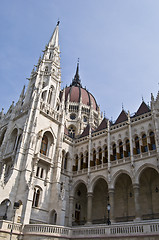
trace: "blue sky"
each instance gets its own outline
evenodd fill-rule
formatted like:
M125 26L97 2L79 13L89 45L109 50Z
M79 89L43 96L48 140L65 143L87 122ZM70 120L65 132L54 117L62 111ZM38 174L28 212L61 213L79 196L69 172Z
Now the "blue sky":
M37 62L56 25L58 18L60 19L60 41L61 57L62 87L70 84L75 73L78 56L80 59L80 75L83 87L86 87L95 97L103 112L104 110L107 117L115 120L121 111L123 102L125 111L130 110L131 113L135 112L141 103L142 96L147 104L150 100L151 91L156 96L159 86L159 13L159 0L149 0L60 0L8 0L6 1L1 1L0 18L0 92L0 110L3 106L6 112L12 101L17 101L23 86L28 84L27 76L29 77L33 67Z

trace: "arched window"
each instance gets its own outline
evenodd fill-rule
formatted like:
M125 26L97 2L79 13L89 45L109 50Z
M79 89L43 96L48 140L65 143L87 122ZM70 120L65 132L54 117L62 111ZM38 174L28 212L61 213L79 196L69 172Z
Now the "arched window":
M45 67L45 72L48 72L48 66Z
M102 150L103 149L99 148L99 164L103 163L102 162Z
M94 150L93 153L93 164L95 167L96 163L96 150Z
M34 190L33 199L32 206L34 207L38 207L39 205L40 196L41 190L37 187L35 187Z
M67 167L68 157L68 152L65 156L64 164L64 168L66 171Z
M6 128L2 133L0 137L0 148L3 142L6 131Z
M42 139L41 147L40 152L41 153L44 155L46 155L47 151L48 139L46 135L44 135Z
M121 140L119 143L119 154L121 160L123 157L123 144Z
M80 222L80 215L81 207L79 203L76 203L75 208L75 222L78 223Z
M147 138L145 134L143 134L142 137L142 144L143 144L142 148L142 152L147 152L148 151L147 142Z
M40 178L43 178L44 169L42 167L41 170Z
M116 144L114 142L113 147L113 160L116 160L117 159L116 150Z
M135 138L135 151L136 149L135 154L140 154L140 150L139 137L137 135Z
M47 102L49 103L47 104L51 104L52 97L53 91L53 86L51 86L49 90Z
M54 209L51 213L50 220L50 224L56 225L57 217L57 213Z
M68 129L69 135L70 137L74 138L75 136L75 127L74 126L70 126Z
M124 157L130 157L130 143L128 138L126 141L126 156Z
M86 164L85 168L88 168L88 151L86 154Z
M36 173L36 177L40 176L39 175L39 171L40 169L38 165Z
M108 152L107 145L104 150L104 163L107 163L108 161Z
M83 167L83 154L81 154L81 164L80 168L82 171Z
M150 142L149 149L151 150L155 150L156 148L155 140L154 133L155 132L150 132L149 137L150 135Z
M75 162L76 160L75 165L75 171L79 170L78 169L78 155L76 155L76 157Z

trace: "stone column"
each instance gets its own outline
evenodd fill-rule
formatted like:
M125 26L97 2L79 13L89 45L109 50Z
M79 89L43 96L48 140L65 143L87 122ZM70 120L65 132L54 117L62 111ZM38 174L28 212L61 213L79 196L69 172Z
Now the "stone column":
M141 214L139 200L139 184L134 184L133 187L134 192L134 196L135 210L135 220L137 221L141 219Z
M108 189L109 195L109 202L111 207L110 210L110 221L113 222L115 221L114 214L114 189Z
M72 221L73 211L73 207L74 197L72 196L70 196L69 201L69 224L70 228L72 225Z
M88 225L92 224L92 205L93 193L91 192L90 191L87 195L87 223Z

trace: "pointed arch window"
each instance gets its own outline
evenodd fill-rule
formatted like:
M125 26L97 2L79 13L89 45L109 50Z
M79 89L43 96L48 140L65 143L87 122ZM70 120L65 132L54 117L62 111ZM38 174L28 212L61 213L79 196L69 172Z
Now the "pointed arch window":
M114 142L113 147L113 160L116 160L117 158L116 148L116 144Z
M139 137L137 135L135 138L135 149L136 151L135 152L136 154L140 154L140 150Z
M93 164L95 167L96 163L96 150L94 150L93 153Z
M81 164L80 168L82 171L83 167L83 154L81 154Z
M142 152L147 152L148 150L147 143L147 139L146 134L143 134L142 137Z
M107 163L108 161L108 152L107 145L104 150L104 163Z
M41 147L40 152L41 153L44 155L46 155L47 151L48 141L48 139L46 135L44 135L42 139Z
M130 157L130 143L128 138L126 141L126 156L124 157Z
M41 191L38 187L35 187L34 190L33 199L32 206L34 207L38 207L39 205L39 203Z
M64 164L64 168L66 171L67 167L68 157L68 152L65 157Z
M75 162L76 160L75 165L75 171L79 170L78 169L78 155L76 155L76 157Z
M150 132L149 137L150 135L150 142L149 149L151 150L155 150L156 148L155 140L154 133L155 132Z
M53 92L53 86L51 86L49 90L48 97L48 101L47 99L48 104L51 104Z
M88 168L88 151L86 154L86 164L85 168Z
M119 156L121 160L123 157L123 144L121 140L119 143Z
M99 148L99 153L98 151L99 155L99 160L98 164L101 164L102 162L102 150L103 149Z

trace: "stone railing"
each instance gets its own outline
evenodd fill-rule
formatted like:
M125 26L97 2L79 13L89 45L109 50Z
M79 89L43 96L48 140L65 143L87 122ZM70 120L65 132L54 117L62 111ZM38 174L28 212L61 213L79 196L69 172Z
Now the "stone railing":
M159 221L151 221L131 222L127 223L113 224L108 226L107 224L97 225L72 227L72 228L60 226L53 225L39 224L29 224L24 226L22 230L22 224L13 224L8 221L0 221L0 234L6 232L10 233L12 228L13 233L18 235L23 234L25 240L25 236L28 236L31 240L31 235L36 236L34 235L41 236L45 236L45 239L50 239L50 237L58 237L61 239L93 239L98 238L103 239L118 238L124 238L131 239L134 237L138 238L139 237L150 236L154 236L154 239L159 239L155 236L159 236Z
M49 116L53 119L59 122L61 120L61 116L60 113L59 113L56 111L48 104L43 101L41 101L40 104L40 110Z
M13 224L12 222L3 220L0 220L0 232L6 232L10 233L12 229L12 231L13 233L20 234L20 233L22 230L22 224L15 223Z
M23 232L25 236L27 233L27 235L38 234L38 236L43 235L54 236L71 238L69 237L71 236L70 231L71 231L70 228L65 227L61 226L48 225L36 224L32 224L28 225L25 225Z
M129 223L115 224L108 226L101 225L99 226L84 227L80 227L72 229L71 235L72 239L81 238L86 239L84 238L92 239L101 237L106 239L112 237L125 237L144 236L156 236L156 234L159 235L159 222L155 221L151 221L147 222L143 222L133 223L135 222Z

